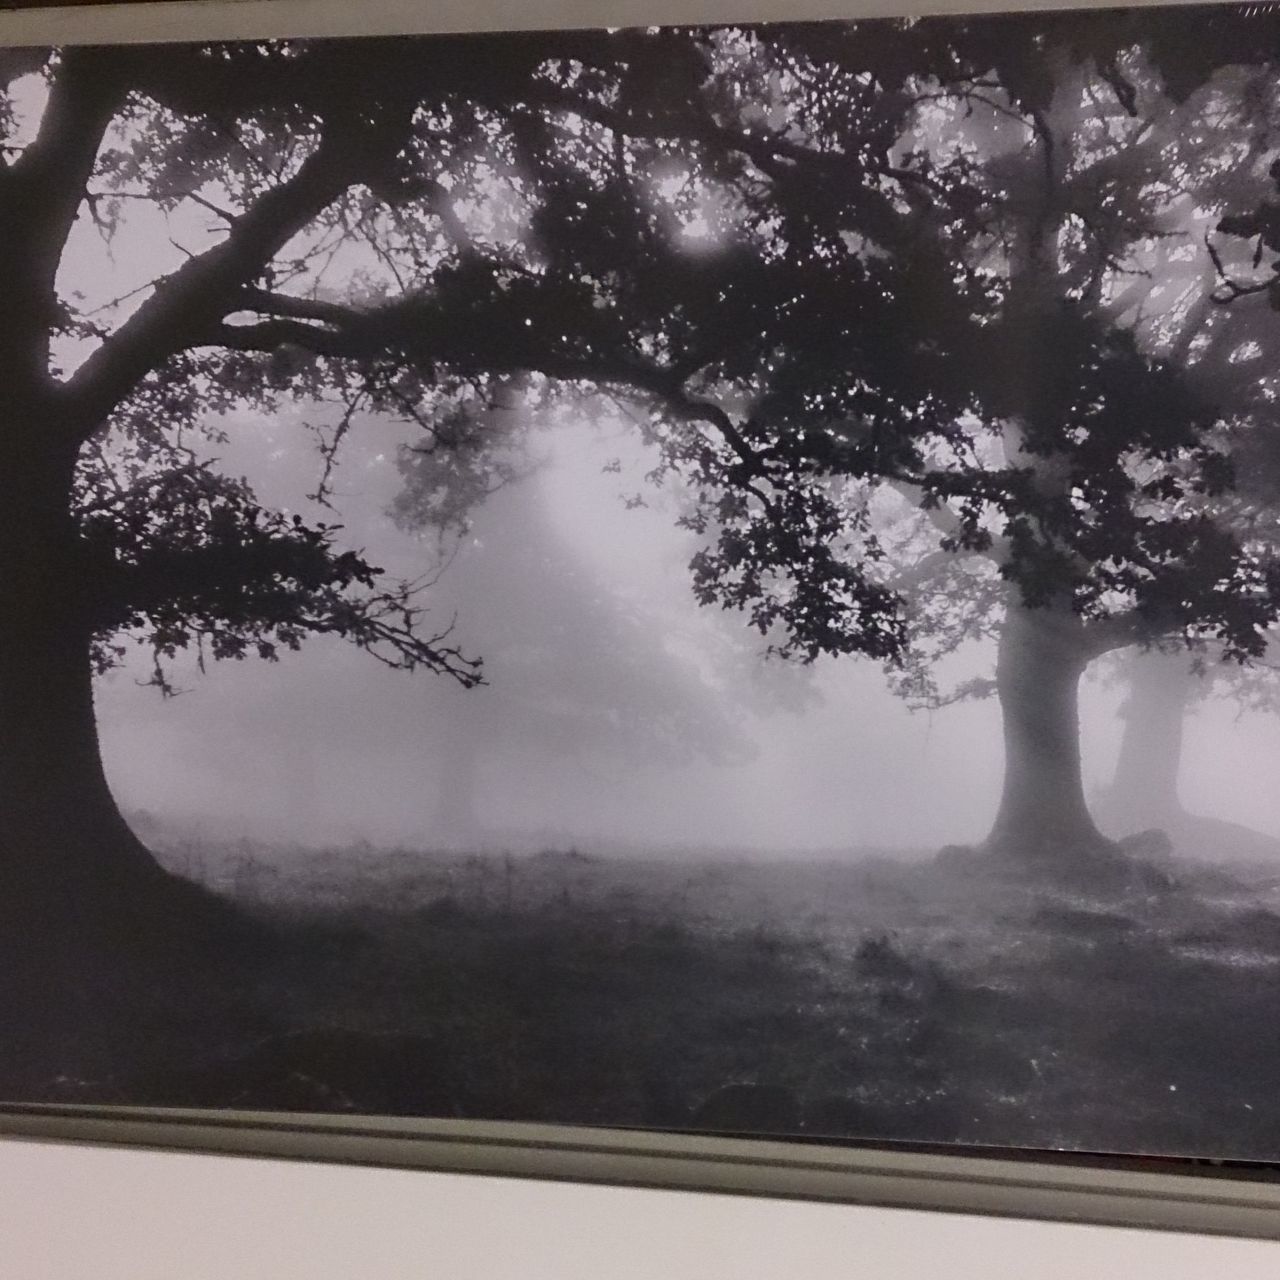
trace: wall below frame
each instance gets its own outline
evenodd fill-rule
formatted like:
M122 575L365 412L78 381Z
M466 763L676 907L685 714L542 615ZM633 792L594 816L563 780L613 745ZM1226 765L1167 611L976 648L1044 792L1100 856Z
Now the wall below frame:
M1084 1280L1199 1280L1215 1274L1238 1280L1272 1280L1280 1271L1280 1244L1117 1229L698 1194L64 1145L0 1140L0 1272L17 1280L384 1280L428 1275L464 1280L828 1280Z

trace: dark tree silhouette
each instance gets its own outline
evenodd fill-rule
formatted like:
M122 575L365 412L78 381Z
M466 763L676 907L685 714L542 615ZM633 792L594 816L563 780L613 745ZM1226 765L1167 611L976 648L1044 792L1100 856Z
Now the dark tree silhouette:
M421 622L418 599L320 526L260 506L248 485L198 461L187 444L209 414L247 400L264 407L311 391L346 403L411 401L415 379L377 339L324 341L327 325L362 313L349 271L340 294L325 273L340 245L365 244L387 279L364 278L365 289L422 288L443 222L437 182L453 151L476 147L484 101L521 89L548 53L540 41L445 41L10 52L4 59L6 151L0 170L0 284L7 302L0 351L7 406L0 447L0 898L27 938L45 937L40 919L130 930L199 908L202 896L162 871L121 819L103 776L94 723L91 676L118 657L119 636L133 635L154 650L161 684L165 657L197 645L212 658L270 657L314 634L339 634L395 666L435 670L472 684L478 664ZM204 243L178 267L106 306L82 307L59 272L77 226L96 225L106 240L136 201L176 218L203 217ZM29 135L21 129L24 104L43 87L48 96ZM299 348L326 348L328 362L294 360Z
M629 95L658 103L682 65L666 37L634 33L10 52L3 60L5 155L0 171L0 279L7 305L0 346L8 416L0 440L0 897L17 939L83 937L105 926L132 938L168 919L180 932L205 899L160 867L122 820L102 773L91 682L131 638L151 648L161 688L167 659L188 648L214 659L270 658L316 634L340 635L394 666L441 672L467 685L479 679L478 661L422 621L420 598L339 540L335 528L262 507L247 482L221 472L190 444L220 410L249 405L269 414L283 402L329 400L339 411L318 444L327 459L362 413L395 413L449 447L448 399L474 371L510 362L510 324L479 334L487 283L534 217L527 182L555 95L589 88L596 64L622 69ZM107 244L141 205L162 214L186 260L115 300L84 302L62 275L74 237L92 227ZM889 642L871 629L865 644L883 652ZM558 329L575 316L548 316Z
M1234 372L1232 326L1213 335L1211 359L1196 345L1212 282L1202 241L1231 178L1261 73L1214 74L1234 57L1256 62L1275 21L1247 49L1200 14L1161 13L1156 25L1136 16L1065 16L668 35L662 97L636 98L624 71L540 86L541 115L521 122L539 141L523 183L535 208L524 256L470 254L416 315L415 339L448 348L457 367L495 368L485 342L501 332L505 368L529 370L644 402L671 469L694 478L699 505L686 519L711 540L692 565L700 599L741 611L793 658L857 652L897 661L914 638L908 582L976 563L970 591L952 601L960 626L993 626L1001 641L996 676L1006 743L1005 789L987 847L994 853L1042 863L1107 848L1087 808L1081 776L1077 691L1085 666L1103 653L1173 635L1241 662L1261 654L1277 602L1273 549L1235 521L1232 439L1269 425L1275 414L1247 366ZM1152 318L1150 273L1169 240L1206 266ZM880 521L888 500L907 501L926 542L905 575ZM470 299L469 327L444 302L455 293Z
M417 599L324 528L261 507L247 484L198 463L185 445L209 414L229 405L327 397L342 409L324 452L366 411L398 413L439 440L450 395L514 372L645 403L650 435L695 498L685 522L708 538L692 567L699 600L741 611L791 657L845 652L897 659L911 628L870 509L877 494L906 494L932 525L939 553L987 557L1006 594L1000 677L1010 769L992 846L1030 856L1097 842L1080 789L1074 688L1089 656L1149 632L1213 633L1232 656L1255 654L1274 609L1267 557L1214 515L1213 499L1231 485L1221 407L1116 317L1129 272L1167 228L1185 173L1218 155L1205 133L1225 91L1208 71L1276 43L1265 21L1249 34L1201 15L1163 13L1157 24L1108 15L815 27L10 53L5 59L7 150L0 176L0 284L7 304L0 345L8 418L0 439L0 824L5 909L121 925L164 918L195 896L162 872L120 818L102 775L93 716L91 675L131 633L158 656L200 645L214 658L269 657L315 633L342 635L395 665L476 679L475 660L420 623ZM107 239L135 201L212 234L177 267L109 306L82 306L59 274L76 227L96 226ZM34 130L23 133L21 99L35 78L49 93Z

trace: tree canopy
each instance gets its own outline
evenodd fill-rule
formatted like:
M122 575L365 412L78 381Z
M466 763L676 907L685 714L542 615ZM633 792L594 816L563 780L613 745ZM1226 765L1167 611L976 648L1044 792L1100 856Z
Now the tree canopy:
M454 371L526 370L644 402L671 469L693 478L697 504L686 520L710 538L692 566L700 599L742 610L788 654L859 652L899 661L911 640L912 610L899 589L938 573L953 603L957 561L978 558L995 567L962 595L988 609L994 581L1016 582L1030 607L1063 597L1086 623L1091 653L1171 633L1213 638L1237 659L1261 653L1277 581L1270 550L1222 517L1239 443L1267 437L1273 411L1252 369L1230 363L1249 337L1228 324L1207 359L1203 235L1239 185L1237 146L1253 129L1253 99L1271 73L1221 62L1261 56L1208 23L1209 44L1190 45L1204 18L1162 14L1158 22L1071 16L881 25L846 40L822 27L659 34L668 49L660 99L637 94L628 60L588 76L579 64L530 88L531 109L504 122L503 146L538 137L513 184L528 223L505 244L459 228L460 257L438 273L430 294L326 332L321 345L398 325L401 349L445 360ZM887 494L917 513L908 574L884 533ZM1168 269L1191 252L1190 270Z
M1176 218L1195 220L1184 188L1226 182L1205 113L1240 110L1212 74L1231 59L1260 60L1239 22L1202 14L1114 15L525 36L62 52L39 64L50 96L34 138L16 149L5 176L15 233L39 224L43 250L12 264L10 363L19 368L43 347L62 378L57 431L79 445L82 526L100 569L99 632L148 629L159 654L205 637L216 656L269 652L309 631L337 631L401 664L434 666L469 681L477 670L440 635L422 636L413 602L331 534L258 508L247 485L194 464L178 443L225 403L326 395L347 415L364 409L416 417L433 440L448 437L448 398L519 370L644 400L670 467L692 480L697 504L684 518L709 537L692 570L700 600L742 610L790 655L856 651L898 659L910 626L862 486L891 487L929 515L940 551L985 554L1034 601L1062 588L1108 639L1150 622L1216 632L1233 653L1257 652L1268 584L1197 500L1229 487L1220 402L1189 387L1168 347L1147 341L1120 306ZM55 288L60 247L83 209L107 236L137 199L214 233L217 241L130 298L86 314ZM1046 295L1022 260L1052 238L1058 282Z
M893 664L1001 609L1043 640L1050 624L1079 659L1155 636L1207 637L1242 661L1260 654L1280 596L1273 538L1242 512L1237 461L1276 433L1243 309L1199 310L1230 275L1211 233L1274 237L1256 171L1266 164L1278 23L1225 9L437 38L10 52L4 60L0 368L8 394L0 483L0 709L15 744L0 748L0 792L7 828L48 849L97 848L89 817L73 840L56 812L91 791L110 808L94 744L88 671L115 661L122 634L150 646L162 687L166 657L196 645L216 658L268 657L315 634L339 634L393 665L477 681L480 656L461 651L413 584L393 581L330 525L268 507L191 445L228 408L328 402L315 442L330 461L362 414L388 414L415 425L453 471L437 500L461 512L493 478L469 411L516 379L532 399L569 396L585 409L626 401L662 457L654 477L683 486L685 525L704 539L690 566L697 600L741 614L784 656L861 653ZM95 235L107 253L145 211L158 265L119 297L92 297L80 256ZM947 588L923 606L919 586L940 570Z

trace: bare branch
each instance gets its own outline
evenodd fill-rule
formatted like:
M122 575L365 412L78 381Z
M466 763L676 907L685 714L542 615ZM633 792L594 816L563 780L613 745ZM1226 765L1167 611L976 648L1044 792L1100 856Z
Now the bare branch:
M326 432L323 426L307 424L308 428L317 439L317 448L322 460L322 472L315 490L305 496L320 505L333 509L331 501L333 477L342 443L349 432L356 413L365 399L363 392L357 392L346 399L343 414L331 431Z
M161 281L148 301L88 358L67 385L70 414L77 430L86 437L150 370L179 350L208 342L210 330L238 306L242 291L258 279L278 251L357 181L369 161L369 148L389 143L384 132L370 139L359 127L327 127L320 143L291 178L261 196L248 210L236 218L226 238Z

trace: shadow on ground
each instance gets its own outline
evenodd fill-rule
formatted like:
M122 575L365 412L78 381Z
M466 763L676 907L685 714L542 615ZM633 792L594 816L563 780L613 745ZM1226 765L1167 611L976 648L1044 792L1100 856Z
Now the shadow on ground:
M296 859L291 874L238 854L233 887L270 933L272 947L254 958L227 954L176 965L111 963L33 978L14 965L0 991L2 1084L9 1097L27 1099L447 1116L1269 1159L1280 1159L1280 889L1264 871L1178 866L1171 885L1104 896L964 875L939 863L682 864L551 854L530 858L427 856L362 849Z

